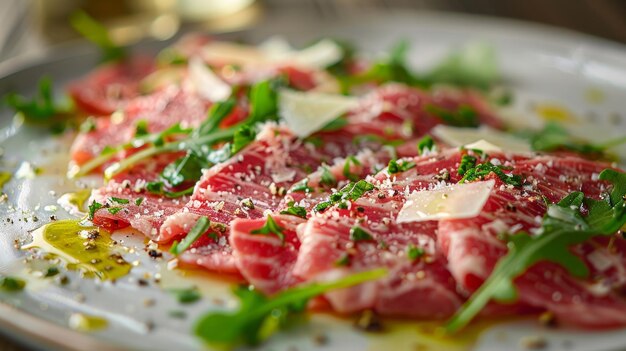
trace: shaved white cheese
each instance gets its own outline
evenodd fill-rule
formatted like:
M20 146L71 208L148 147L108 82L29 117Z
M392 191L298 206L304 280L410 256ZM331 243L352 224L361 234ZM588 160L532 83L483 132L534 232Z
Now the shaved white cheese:
M486 126L475 129L467 128L454 127L442 125L438 125L432 130L432 134L450 146L457 147L473 143L479 140L485 141L503 151L524 153L531 152L531 147L528 141Z
M325 39L301 50L296 50L291 47L287 41L280 37L273 37L264 42L257 47L253 46L220 42L212 42L206 45L203 49L202 57L208 62L221 63L225 62L243 65L284 64L289 64L297 66L315 68L324 68L337 62L341 59L343 54L340 46L331 40Z
M464 145L464 148L469 149L477 149L486 152L492 151L499 152L503 150L499 147L483 139L482 139L475 142L468 144Z
M299 137L305 137L317 131L333 120L357 106L359 102L357 98L340 95L329 94L314 92L298 92L284 89L279 92L279 115L289 128Z
M435 190L417 191L410 195L398 215L396 219L398 223L417 222L444 219L472 218L479 214L486 202L495 184L494 180L487 181L457 184L440 188Z
M190 78L198 94L207 99L213 102L223 101L229 98L232 92L231 86L222 80L216 75L213 72L201 59L194 57L189 61L189 72Z
M304 49L295 52L289 57L289 61L297 65L316 68L324 68L339 61L342 57L342 49L333 41L328 39L324 39Z

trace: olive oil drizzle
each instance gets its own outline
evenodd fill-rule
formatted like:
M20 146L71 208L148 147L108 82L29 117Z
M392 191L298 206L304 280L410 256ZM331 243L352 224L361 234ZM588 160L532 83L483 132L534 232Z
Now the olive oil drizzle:
M87 277L96 277L102 280L114 280L128 274L132 266L122 258L120 254L115 252L116 242L112 240L109 232L94 226L86 225L80 220L62 220L49 223L33 232L33 242L22 247L22 249L38 248L50 255L57 256L64 260L67 264L67 268L80 271Z

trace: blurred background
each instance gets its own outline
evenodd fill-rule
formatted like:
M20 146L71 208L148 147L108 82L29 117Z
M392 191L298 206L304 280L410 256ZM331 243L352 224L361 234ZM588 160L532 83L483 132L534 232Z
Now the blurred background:
M280 17L306 18L312 20L340 21L348 17L355 18L364 13L373 14L410 9L416 11L434 11L476 15L484 15L539 23L582 32L626 45L626 1L621 0L296 0L60 0L0 0L0 62L11 59L18 60L24 56L44 55L47 48L78 40L78 35L68 24L68 17L78 9L82 9L106 26L116 44L131 44L145 38L166 40L183 31L194 30L204 30L219 33L245 30ZM24 348L2 337L0 330L0 351L16 351Z
M107 26L117 44L130 44L143 38L169 39L181 30L203 29L216 32L228 32L246 29L277 16L302 16L339 21L343 18L365 12L381 12L408 9L420 11L442 11L493 16L541 23L578 31L626 44L626 1L620 0L408 0L105 0L1 0L0 5L0 61L22 54L34 54L44 52L47 47L76 39L77 35L68 24L68 16L77 9L82 9Z

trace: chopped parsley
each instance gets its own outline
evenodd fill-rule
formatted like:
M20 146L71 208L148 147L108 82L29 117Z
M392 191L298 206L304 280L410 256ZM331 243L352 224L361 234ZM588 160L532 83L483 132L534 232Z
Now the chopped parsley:
M254 234L270 235L272 234L278 237L284 245L285 237L283 232L285 229L277 224L273 218L268 214L265 224L260 228L252 231L249 233Z
M179 303L184 304L189 304L201 300L202 296L199 290L195 286L190 288L182 289L169 289L169 292L173 294L176 298Z
M403 161L399 163L394 159L393 159L389 161L388 166L388 170L389 174L392 174L404 172L417 166L416 165L415 163L410 161Z
M411 244L410 243L407 247L407 256L409 260L414 261L422 257L425 253L422 247L416 247L415 245Z
M431 136L427 135L426 135L418 142L417 146L419 154L422 155L427 152L432 150L436 147L434 141Z
M141 137L150 134L148 130L148 123L146 120L142 119L137 121L135 128L135 137Z
M360 241L370 241L374 239L372 235L359 226L357 225L350 228L349 236L350 240L357 242Z
M376 188L374 185L364 180L360 180L357 182L352 182L343 187L342 189L335 193L331 194L328 201L321 202L317 204L314 208L314 212L320 212L325 210L335 204L343 203L346 201L352 201L356 200L362 196L367 192Z
M89 220L93 220L94 218L95 212L100 209L104 206L96 201L93 201L88 207L88 218Z
M470 182L476 180L482 180L488 176L489 174L494 173L502 181L506 184L518 187L522 186L523 182L521 175L512 174L508 174L504 173L504 170L512 170L512 167L507 167L500 165L494 165L488 161L466 170L463 177L459 182L460 183Z
M297 206L293 200L288 203L288 207L284 210L280 212L280 214L291 215L306 219L307 215L307 213L305 207Z
M566 269L568 273L577 278L585 278L589 276L589 270L584 261L570 250L571 246L582 243L596 236L611 236L620 230L626 223L626 174L606 168L599 176L599 180L612 183L614 189L602 200L587 199L582 192L572 192L558 203L549 205L542 221L542 226L536 234L521 232L507 235L509 252L499 260L490 276L481 286L447 323L446 330L451 333L463 328L492 300L500 302L514 302L517 296L514 280L538 262L546 261L555 263Z
M121 211L124 208L122 207L111 207L107 208L107 210L109 213L114 215Z
M136 206L140 206L143 202L144 201L144 197L140 197L135 200L135 204Z
M203 234L209 229L211 221L207 217L203 216L197 220L195 224L186 236L179 242L175 241L171 247L170 250L171 253L177 256L186 250Z
M242 301L236 311L212 311L200 317L196 322L194 328L194 333L210 346L221 348L234 348L243 344L248 345L257 345L281 329L287 328L300 319L310 299L321 295L330 291L355 286L362 283L379 279L386 275L387 271L383 269L378 269L349 275L333 282L308 284L292 287L269 297L262 294L256 289L245 286L238 287L233 293Z
M458 169L458 173L460 176L464 176L469 170L474 168L476 167L477 159L476 157L467 154L462 156L460 164Z
M346 252L345 252L335 261L334 265L338 267L349 266L351 262L351 256Z

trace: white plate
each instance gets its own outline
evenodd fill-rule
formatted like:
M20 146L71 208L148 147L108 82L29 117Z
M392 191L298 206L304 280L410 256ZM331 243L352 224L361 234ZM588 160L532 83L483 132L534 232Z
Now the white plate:
M542 122L530 110L531 102L553 102L569 108L574 116L573 128L592 139L601 139L626 135L626 49L618 44L561 30L487 18L405 12L399 13L356 15L329 23L297 17L274 18L247 32L239 33L238 37L257 42L273 34L283 34L295 44L304 44L323 35L354 40L364 51L374 54L383 52L399 39L404 38L412 42L411 61L418 67L426 67L451 48L471 40L481 40L491 43L498 52L500 67L508 84L516 90L516 112L527 123L536 124ZM181 278L149 260L143 250L142 238L117 234L126 244L139 249L125 256L129 262L138 261L131 275L119 280L115 285L71 276L71 283L64 287L32 281L24 292L15 294L0 293L0 327L27 342L70 349L97 349L114 348L162 350L194 350L203 347L188 331L194 318L207 310L225 307L215 303L215 297L232 306L227 284L206 278ZM0 145L4 150L2 169L12 171L24 160L46 169L46 173L29 180L12 179L5 187L9 200L0 206L0 273L17 274L25 268L20 259L25 254L14 248L14 239L24 240L28 238L27 232L43 224L52 213L44 211L45 205L54 205L58 194L75 189L79 184L64 179L68 140L51 138L43 131L25 128L12 128L10 111L2 110ZM329 342L319 348L325 350L414 350L419 344L432 346L429 350L452 349L456 346L419 336L414 327L404 327L394 333L376 337L357 332L347 323L328 316L315 316L308 325L275 337L260 348L266 350L316 349L315 334L327 334ZM626 346L626 333L622 330L606 332L592 332L544 329L531 321L501 324L481 334L474 350L518 349L521 337L539 335L546 338L549 350L618 350ZM20 69L25 63L16 61L0 66L0 96L10 90L32 95L36 80L43 74L50 74L59 88L95 66L97 55L83 47L64 50L39 64ZM149 287L139 288L137 282L146 272L153 274L160 271L163 275L162 284L173 286L200 284L206 295L202 302L186 306L179 305L174 298L151 282ZM110 321L109 329L88 335L78 334L64 327L72 311L102 316ZM168 317L170 310L185 310L189 316L184 320ZM54 214L61 219L70 216L59 208ZM162 43L138 48L153 51ZM39 222L17 220L34 216L39 218ZM156 301L155 306L145 307L147 298ZM9 224L5 218L12 218L15 223Z

